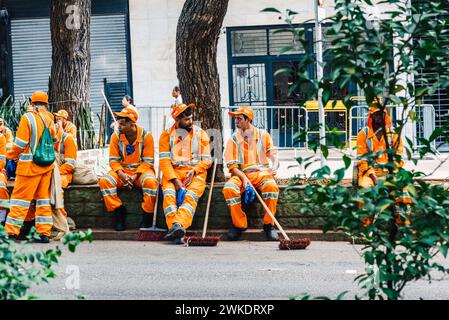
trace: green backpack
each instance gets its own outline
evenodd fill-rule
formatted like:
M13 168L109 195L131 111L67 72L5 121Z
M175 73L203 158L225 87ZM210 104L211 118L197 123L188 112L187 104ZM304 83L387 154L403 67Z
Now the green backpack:
M44 119L39 115L43 122L44 126L44 130L36 148L33 153L33 161L37 166L45 167L49 166L54 163L56 157L54 148L53 139Z

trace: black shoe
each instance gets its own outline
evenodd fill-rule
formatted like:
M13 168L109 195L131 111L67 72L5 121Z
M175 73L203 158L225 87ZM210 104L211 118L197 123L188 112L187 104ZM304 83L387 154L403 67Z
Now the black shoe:
M228 231L227 236L228 240L231 241L237 241L241 238L242 232L243 234L244 229L241 229L233 227Z
M186 232L182 225L178 223L174 223L172 226L172 227L167 234L163 239L164 240L173 240L177 238L181 238L184 237Z
M46 244L50 242L50 241L49 237L44 235L40 235L38 238L34 238L34 242L37 243L42 243Z
M144 212L142 216L141 222L140 224L140 228L148 228L152 227L152 220L153 214L146 213Z
M175 238L174 240L174 244L176 245L180 245L185 244L184 239L185 238Z
M114 211L115 219L115 230L118 231L122 231L126 230L126 217L127 213L126 208L122 205Z
M33 221L24 221L23 226L21 227L19 235L17 237L18 240L27 240L27 236L29 235L32 228L33 227L35 226L35 220L31 220Z
M11 234L13 235L8 235L8 240L13 241L17 241L18 240L17 237L18 239L17 235Z
M267 240L271 241L275 241L279 240L279 237L277 232L273 225L269 224L265 224L263 227L263 229L265 232Z

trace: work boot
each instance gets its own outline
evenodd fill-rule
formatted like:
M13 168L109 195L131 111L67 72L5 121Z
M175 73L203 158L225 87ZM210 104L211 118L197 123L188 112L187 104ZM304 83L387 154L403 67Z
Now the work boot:
M125 207L123 205L119 207L114 211L115 219L115 230L118 231L122 231L126 230L126 216L127 212Z
M48 236L44 235L40 235L39 237L35 238L34 237L34 242L37 243L41 243L46 244L50 242L50 240Z
M241 238L242 232L243 234L244 229L241 229L233 227L231 228L230 228L227 234L227 237L229 241L237 241Z
M24 221L23 226L21 227L19 235L17 237L18 240L27 240L27 236L29 235L31 230L34 225L35 227L35 220L31 220L33 221Z
M273 225L269 224L265 224L263 227L263 229L265 232L267 240L271 241L275 241L279 240L279 237L277 232Z
M175 238L174 243L176 245L180 245L185 244L184 239L185 238Z
M13 241L17 241L18 239L17 240L17 235L11 234L12 235L8 235L8 240Z
M173 240L175 239L184 237L186 232L182 225L178 223L174 223L172 226L172 227L167 234L163 239L164 240Z
M142 216L142 218L140 224L140 228L148 228L152 227L152 216L153 214L146 213L144 212Z

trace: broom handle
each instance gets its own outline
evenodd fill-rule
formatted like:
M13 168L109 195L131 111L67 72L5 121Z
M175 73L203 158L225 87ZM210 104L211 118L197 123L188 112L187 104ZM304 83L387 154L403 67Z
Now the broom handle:
M103 90L101 91L107 106L114 120L115 123L117 121L113 112L107 99Z
M160 162L158 167L157 186L156 193L155 206L153 212L153 223L152 225L154 229L156 227L157 213L158 206L159 192L159 186L161 177ZM166 121L166 117L164 114L163 121L163 131L165 131Z
M279 229L286 240L290 240L290 239L285 232L273 214L264 201L258 193L257 191L246 176L245 174L245 178L247 182L251 187L254 191L259 201L262 205L266 211L274 221L278 229Z
M215 159L214 158L214 163L213 172L212 176L211 183L208 200L205 218L202 236L203 239L204 237L205 239L208 222L209 213L210 205L212 197L213 190L217 164L217 160Z

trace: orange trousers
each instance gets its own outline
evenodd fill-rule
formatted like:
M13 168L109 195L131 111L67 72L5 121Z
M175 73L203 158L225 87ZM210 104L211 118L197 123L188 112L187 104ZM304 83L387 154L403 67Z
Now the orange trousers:
M50 236L53 223L50 201L50 185L52 174L51 170L41 175L31 176L25 176L17 175L13 192L11 196L11 208L6 221L5 228L9 235L18 235L23 224L24 220L28 213L31 201L34 199L36 200L35 225L37 232L41 235Z
M183 202L179 207L177 206L176 191L174 184L163 177L162 181L163 197L163 208L168 228L170 229L174 223L180 223L185 230L191 226L198 202L205 190L207 172L202 173L194 176L191 184L186 188L187 192ZM194 168L193 167L187 166L174 168L177 177L182 181L185 179L187 172Z
M7 179L4 170L3 170L1 171L0 172L0 200L5 200L9 201L9 193L7 187ZM4 208L0 206L0 209L6 209Z
M223 191L224 196L231 213L232 221L235 228L246 229L247 227L247 217L241 206L241 197L245 190L244 190L242 181L236 176L232 176L225 184ZM266 171L251 171L246 173L245 173L250 181L257 190L261 191L263 200L274 215L276 212L277 200L278 202L279 189L272 175ZM265 224L274 224L274 221L266 211L263 220Z
M123 183L116 172L111 170L108 174L99 179L99 186L108 212L112 212L123 204L117 194L117 188L123 187ZM143 196L142 208L145 213L153 213L156 193L158 185L153 168L141 174L139 178L135 182L135 186L142 188Z

